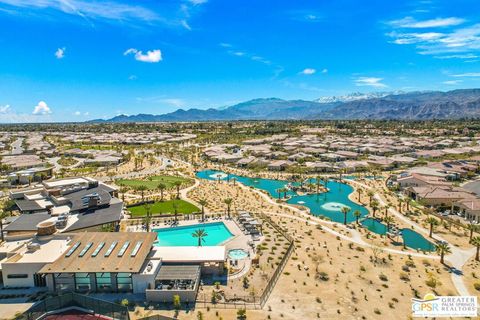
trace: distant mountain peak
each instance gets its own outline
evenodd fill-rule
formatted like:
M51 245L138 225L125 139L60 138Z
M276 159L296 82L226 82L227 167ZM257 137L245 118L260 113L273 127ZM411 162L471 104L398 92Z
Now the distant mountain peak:
M298 100L285 100L277 98L260 98L247 101L223 108L197 109L179 109L173 112L159 115L146 114L128 115L120 115L107 120L97 119L89 122L167 122L202 121L263 120L340 119L392 119L415 120L440 119L480 118L480 89L459 89L447 92L437 91L420 91L404 93L400 91L365 93L355 92L345 96L323 97L314 101Z
M373 92L369 93L355 92L345 95L339 96L327 96L321 97L313 101L323 103L334 103L347 102L361 100L376 98L382 98L386 96L400 94L405 93L401 91L390 91L388 92Z

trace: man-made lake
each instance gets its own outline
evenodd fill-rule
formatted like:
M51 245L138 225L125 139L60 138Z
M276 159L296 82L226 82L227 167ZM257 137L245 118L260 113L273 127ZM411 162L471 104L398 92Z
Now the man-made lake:
M359 219L368 215L368 210L364 207L350 200L349 195L355 190L350 185L332 180L325 182L321 181L319 183L325 186L329 190L324 193L302 195L298 195L295 191L289 189L286 193L288 205L289 204L306 206L314 216L322 216L336 222L343 223L344 221L343 207L347 207L350 209L347 215L347 223L355 222L356 218L354 212L360 212ZM279 194L278 190L288 187L290 185L297 186L301 183L281 180L258 178L254 178L225 173L221 171L209 170L204 170L195 174L198 178L217 181L218 180L235 180L245 185L266 191L272 198L285 197L284 193ZM405 245L414 249L426 251L431 251L435 250L435 245L428 241L420 234L410 229L402 229L402 235ZM361 224L366 228L372 232L383 235L387 233L386 226L375 219L368 218L363 220ZM316 185L316 179L312 178L305 182Z

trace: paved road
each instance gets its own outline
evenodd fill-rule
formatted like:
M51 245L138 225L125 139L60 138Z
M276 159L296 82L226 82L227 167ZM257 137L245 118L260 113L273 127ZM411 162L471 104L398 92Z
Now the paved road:
M480 196L480 180L476 180L467 183L462 186L464 188L475 193Z
M11 155L18 155L23 153L24 151L22 144L24 140L24 138L16 138L18 139L13 142L12 141L11 148Z
M57 170L57 171L63 168L74 168L80 166L84 163L84 159L75 157L73 159L77 160L77 163L73 164L75 165L67 166L63 166L57 162L62 158L58 157L48 158L48 162L54 166L55 170Z

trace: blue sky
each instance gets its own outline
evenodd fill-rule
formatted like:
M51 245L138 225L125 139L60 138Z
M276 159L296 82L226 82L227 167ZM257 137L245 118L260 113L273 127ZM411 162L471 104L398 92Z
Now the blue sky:
M322 96L339 95L357 91L366 92L377 91L447 90L480 87L480 2L476 0L436 1L380 1L337 0L333 1L201 0L88 1L84 0L0 0L0 122L84 121L88 119L111 117L121 113L127 114L148 113L160 114L182 108L197 108L219 107L255 98L276 97L287 99L314 99Z

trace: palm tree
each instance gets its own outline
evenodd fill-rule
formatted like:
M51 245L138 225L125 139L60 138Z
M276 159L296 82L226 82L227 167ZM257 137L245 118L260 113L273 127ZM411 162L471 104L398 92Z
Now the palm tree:
M204 208L208 203L206 199L200 199L198 202L201 206L202 221L205 221L205 215Z
M119 191L120 191L120 192L122 195L122 201L125 202L125 196L126 192L130 189L128 187L124 186L122 186Z
M377 200L373 200L371 203L371 207L373 211L373 217L375 217L376 212L379 208L379 202Z
M144 203L144 192L149 189L148 188L146 185L141 185L137 187L137 190L141 192L142 203L143 201Z
M172 184L176 187L177 193L177 199L180 199L180 188L182 184L180 180L179 182L178 180L176 181Z
M404 200L400 198L398 201L399 203L399 210L398 210L401 214L402 212L402 207L404 202L405 202Z
M467 225L467 228L470 232L469 236L469 240L471 241L473 237L473 233L478 230L478 226L477 226L472 223L471 223Z
M369 205L372 206L372 202L374 194L374 192L370 190L370 191L367 192L367 194L369 197Z
M347 223L347 215L351 210L352 209L346 206L343 206L341 209L341 211L344 215L344 225L348 224Z
M320 186L320 181L321 177L319 176L318 175L315 179L316 183L316 192L318 195Z
M160 191L161 197L162 198L159 200L163 202L164 198L164 190L165 190L167 186L164 183L160 183L157 185L157 189Z
M385 210L385 215L387 218L388 214L388 211L390 207L391 206L387 204L387 206L386 204L384 208Z
M282 199L281 198L281 195L283 191L282 192L282 188L278 188L280 189L276 189L276 191L278 194L278 200Z
M471 243L473 245L476 247L476 253L475 260L478 261L479 261L480 257L479 255L480 253L480 236L475 236L477 237L472 238Z
M361 212L359 210L355 210L353 213L354 217L355 215L357 226L359 223L359 219L361 216Z
M357 189L358 195L358 200L360 203L361 197L361 195L363 191L361 188L359 188Z
M204 238L209 235L208 234L204 229L199 229L192 233L192 237L197 238L198 240L198 246L200 247L202 244L202 242L205 242Z
M430 225L430 228L429 237L432 237L433 231L434 226L440 225L439 224L438 220L433 217L429 217L424 221Z
M146 213L145 217L144 217L143 221L146 226L146 231L149 232L150 232L150 226L152 218L151 211L151 205L149 204L144 205L144 206Z
M443 265L444 263L444 258L445 254L449 254L451 253L451 249L447 242L442 242L436 245L436 251L440 256L440 261Z
M232 177L232 179L231 179L234 187L236 184L237 178L236 177Z
M174 214L175 224L179 223L178 222L178 204L176 200L174 199L172 199L172 206L174 210Z
M227 206L227 213L229 219L230 217L230 215L231 205L233 201L231 198L227 198L223 200L225 201L224 202Z
M390 230L390 226L395 222L394 218L390 216L387 216L382 220L386 223L387 227L387 233Z

